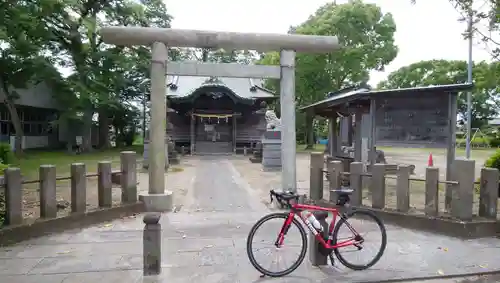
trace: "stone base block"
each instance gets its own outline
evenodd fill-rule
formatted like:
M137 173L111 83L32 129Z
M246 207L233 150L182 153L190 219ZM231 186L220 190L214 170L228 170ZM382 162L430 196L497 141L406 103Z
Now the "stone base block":
M144 203L145 211L150 212L162 212L171 211L173 208L173 193L169 191L164 192L166 193L161 194L157 194L141 193L139 196L139 200Z
M262 158L252 157L250 157L249 160L253 163L260 163L262 162Z
M149 164L144 164L143 162L142 167L143 169L148 170L149 168ZM165 172L168 170L169 166L169 164L165 164ZM180 164L178 163L170 163L173 164Z
M180 159L177 157L169 159L169 163L173 165L177 165L180 164Z
M280 166L263 166L263 171L266 172L277 172L282 171L282 167Z

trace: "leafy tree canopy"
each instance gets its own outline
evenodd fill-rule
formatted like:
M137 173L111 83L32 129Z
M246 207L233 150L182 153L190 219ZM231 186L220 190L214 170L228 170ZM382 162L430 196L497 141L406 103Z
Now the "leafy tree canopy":
M380 71L396 57L398 50L394 40L394 34L397 29L391 13L383 13L380 7L375 4L364 3L359 0L352 0L344 4L328 3L321 7L303 23L297 26L291 27L289 33L316 35L332 35L337 36L343 48L327 54L297 54L296 67L296 100L298 108L325 98L326 93L348 86L368 81L370 71ZM267 53L259 63L279 65L279 53ZM300 113L297 117L298 134L303 133L305 128L305 119ZM266 86L279 93L279 82L268 82Z

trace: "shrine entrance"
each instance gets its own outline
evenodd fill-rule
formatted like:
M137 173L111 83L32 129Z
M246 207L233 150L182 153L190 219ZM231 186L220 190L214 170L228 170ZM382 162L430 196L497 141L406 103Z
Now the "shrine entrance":
M235 122L234 119L233 114L215 114L193 113L193 118L195 121L194 125L195 129L195 152L198 154L230 154L233 152L234 136L234 131L233 126Z
M188 148L191 154L231 154L244 147L248 147L257 140L260 140L259 130L264 122L257 113L262 102L270 103L276 99L273 93L262 87L262 81L246 78L241 78L186 76L168 76L167 81L167 95L169 106L168 121L172 124L167 133L176 147Z

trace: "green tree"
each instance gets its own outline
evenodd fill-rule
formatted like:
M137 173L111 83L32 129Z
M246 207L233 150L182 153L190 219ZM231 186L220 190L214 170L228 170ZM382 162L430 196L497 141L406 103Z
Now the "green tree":
M2 85L4 97L0 97L5 103L11 113L17 139L22 139L22 127L15 106L16 93L11 89L28 87L31 83L44 81L54 88L53 92L60 104L65 106L58 122L70 123L69 129L75 129L68 138L70 148L76 134L83 135L84 149L90 149L90 131L94 114L99 114L100 138L101 146L109 145L109 127L114 118L126 112L129 119L135 119L131 112L138 111L130 102L146 95L144 84L149 74L150 52L149 47L139 47L129 48L106 45L99 36L97 26L109 25L169 27L171 18L162 0L111 0L101 1L91 0L77 1L63 0L59 1L47 0L23 1L11 0L0 4L0 16L3 20L0 24L0 64ZM71 70L73 74L63 79L55 66ZM179 57L180 53L178 49L170 49L171 58ZM20 142L15 143L20 146Z
M441 85L463 83L467 82L467 63L463 61L432 60L418 62L401 68L391 73L388 77L386 81L379 83L378 88L388 89L397 88L403 88L436 85ZM473 65L473 78L475 85L472 97L472 128L479 128L485 125L489 119L494 118L498 113L499 107L498 90L499 92L500 63L492 63L480 62ZM466 117L466 94L463 93L458 96L458 112L461 117Z
M15 151L18 155L22 154L22 147L23 127L17 109L15 102L19 97L15 89L20 89L35 85L50 78L50 75L54 75L52 62L45 56L43 46L45 42L44 36L47 33L35 23L32 18L32 5L27 2L19 1L9 1L5 3L0 3L0 18L2 18L0 25L0 83L1 87L0 94L0 101L3 102L10 114L15 133Z
M149 56L149 49L145 47L129 48L105 45L98 33L97 27L108 25L129 25L144 26L169 27L171 18L167 13L165 5L161 0L146 0L141 2L121 0L98 1L92 0L74 2L67 0L63 1L39 0L43 16L40 21L44 27L51 35L50 40L46 45L50 50L60 66L73 69L74 73L68 78L72 91L77 97L72 105L68 105L66 116L69 120L81 120L83 143L83 149L88 151L91 147L90 134L94 113L100 113L101 130L101 138L108 138L105 134L109 124L109 112L116 108L112 107L120 102L120 93L126 93L130 96L130 91L124 91L124 88L130 88L126 80L135 79L139 75L143 78L147 75L136 70L143 70Z
M358 0L352 0L344 4L328 3L322 6L303 23L297 26L290 27L289 33L316 35L332 35L337 36L343 48L326 54L298 54L296 60L296 103L298 108L325 98L325 94L355 84L366 83L369 79L369 73L374 70L380 71L396 57L398 50L394 42L395 24L391 14L382 12L381 8L374 4L368 4ZM306 134L307 130L312 129L311 121L306 121L306 116L301 113L297 113L297 129L298 137L304 136L308 143L312 142L310 133ZM259 63L277 65L279 61L279 53L267 53ZM268 81L266 87L279 92L279 82ZM323 127L319 123L317 127Z

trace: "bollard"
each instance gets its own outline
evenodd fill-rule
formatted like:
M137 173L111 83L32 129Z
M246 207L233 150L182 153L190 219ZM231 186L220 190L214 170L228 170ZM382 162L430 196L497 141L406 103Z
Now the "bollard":
M488 218L492 219L496 219L497 215L498 191L499 175L499 171L495 168L482 168L481 173L480 195L479 204L479 216Z
M378 209L385 209L385 164L375 163L372 168L371 188L372 198L372 207Z
M71 166L71 211L75 213L80 213L86 211L86 167L84 163L72 163Z
M336 203L337 205L338 196L338 192L341 188L342 182L342 177L341 173L343 168L343 165L341 161L336 160L332 161L331 161L327 164L327 168L329 173L329 181L330 185L329 190L330 191L329 196L329 201L335 205Z
M311 200L321 200L323 197L323 170L324 162L323 153L316 152L312 152L310 156L310 191L309 196Z
M439 212L439 168L435 167L426 167L425 196L425 214L428 216L437 216Z
M145 225L143 233L143 276L154 275L159 275L161 272L161 225L159 222L161 215L160 213L149 213L144 216L143 221Z
M453 164L453 179L458 182L458 185L453 185L452 201L451 206L451 213L453 217L463 221L468 221L472 220L473 212L474 191L475 171L475 160L455 160Z
M316 239L314 235L310 232L309 243L309 259L312 265L315 266L327 265L328 263L328 255L325 255L320 252L320 249L324 249L321 243ZM318 211L313 213L323 228L323 232L326 236L328 233L328 226L329 226L326 220L327 219L322 219L316 215L320 213L324 213L325 212L320 212Z
M120 153L121 167L121 180L122 194L121 198L123 203L133 203L137 202L137 170L136 153L132 151L124 151Z
M181 155L185 155L186 151L185 150L185 146L181 146Z
M110 161L102 161L98 163L98 204L100 208L112 207L112 165Z
M23 192L22 179L21 172L19 168L8 168L4 170L5 184L5 218L4 225L15 225L22 224L23 220L22 205L23 207Z
M362 184L362 175L364 168L364 166L362 162L352 162L350 165L350 186L353 191L351 198L351 205L355 206L359 206L362 205L362 195L363 191Z
M397 210L401 212L408 212L410 208L410 179L411 169L409 165L399 165L397 171L397 186L396 190L397 202Z
M39 182L40 204L40 216L43 218L53 218L57 217L57 212L56 189L56 167L53 165L41 165L39 168L39 176L40 184Z
M247 148L246 145L243 149L243 153L245 157L247 154Z

